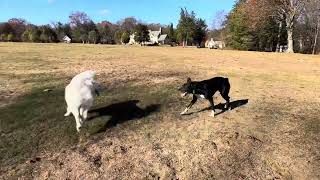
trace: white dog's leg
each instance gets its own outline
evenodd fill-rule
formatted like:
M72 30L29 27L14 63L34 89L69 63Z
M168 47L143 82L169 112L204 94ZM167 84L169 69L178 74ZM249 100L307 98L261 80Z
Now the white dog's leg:
M84 119L85 119L84 116L84 114L85 108L81 106L79 109L80 116ZM82 119L81 122L82 124Z
M76 128L79 133L80 131L80 129L82 125L82 117L81 117L78 109L73 109L72 112L73 116L74 115L76 122Z
M67 106L67 112L63 115L66 116L70 116L71 112Z
M89 108L87 106L85 109L84 107L83 118L85 120L86 120L88 116L88 112Z

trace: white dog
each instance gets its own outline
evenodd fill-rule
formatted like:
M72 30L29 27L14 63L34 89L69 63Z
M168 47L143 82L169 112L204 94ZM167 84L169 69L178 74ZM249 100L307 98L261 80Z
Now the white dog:
M76 122L76 128L78 132L79 132L84 120L86 120L87 119L88 111L91 107L93 103L94 98L94 94L95 92L98 96L97 84L98 85L94 80L96 73L97 72L89 70L81 73L77 75L71 80L70 84L67 85L65 89L65 100L67 104L67 111L64 116L68 116L72 113L75 118Z

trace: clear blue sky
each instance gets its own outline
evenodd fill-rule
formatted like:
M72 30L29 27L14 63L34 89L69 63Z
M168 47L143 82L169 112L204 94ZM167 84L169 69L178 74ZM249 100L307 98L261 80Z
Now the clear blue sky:
M155 23L168 24L171 22L177 24L179 17L180 7L186 7L189 11L194 10L198 17L204 18L209 26L212 24L212 20L217 11L224 10L227 12L231 9L234 3L234 0L157 0L159 1L151 0L74 0L0 0L0 22L4 22L11 18L16 17L23 18L32 23L37 25L60 21L63 22L68 22L68 17L71 12L76 11L85 11L96 23L105 20L115 22L129 16L133 16L142 21L148 23Z

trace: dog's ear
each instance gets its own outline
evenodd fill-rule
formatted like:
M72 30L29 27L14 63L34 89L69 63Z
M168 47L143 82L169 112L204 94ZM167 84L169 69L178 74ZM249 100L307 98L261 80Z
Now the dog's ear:
M187 79L187 83L191 83L191 78L189 76Z

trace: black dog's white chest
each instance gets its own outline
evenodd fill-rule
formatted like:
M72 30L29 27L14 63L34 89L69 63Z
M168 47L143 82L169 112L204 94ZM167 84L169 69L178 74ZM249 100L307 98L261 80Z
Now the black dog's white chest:
M202 94L201 94L197 95L197 96L203 99L205 99L205 96Z

